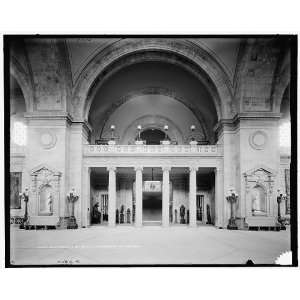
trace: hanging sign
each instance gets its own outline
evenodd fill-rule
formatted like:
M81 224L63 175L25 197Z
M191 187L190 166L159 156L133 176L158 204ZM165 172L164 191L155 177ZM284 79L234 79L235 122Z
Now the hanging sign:
M161 187L161 181L144 181L144 192L161 192L162 188Z

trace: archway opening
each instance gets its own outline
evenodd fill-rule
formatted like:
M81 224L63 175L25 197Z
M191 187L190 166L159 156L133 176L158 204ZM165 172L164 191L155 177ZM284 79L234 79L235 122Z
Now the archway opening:
M158 129L150 128L152 129L147 129L142 132L140 136L141 140L145 141L147 145L159 145L161 142L162 141L166 139L170 140L170 139L166 133Z

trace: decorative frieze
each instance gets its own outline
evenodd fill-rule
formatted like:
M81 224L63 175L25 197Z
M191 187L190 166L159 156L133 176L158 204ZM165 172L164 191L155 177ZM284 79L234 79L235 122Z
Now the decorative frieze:
M221 147L218 145L154 145L84 145L84 156L110 155L114 154L121 155L135 155L139 154L144 155L154 155L183 156L221 156Z

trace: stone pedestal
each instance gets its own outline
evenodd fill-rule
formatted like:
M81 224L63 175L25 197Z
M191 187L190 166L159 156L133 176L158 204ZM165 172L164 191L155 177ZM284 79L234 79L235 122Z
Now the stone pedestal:
M238 226L236 225L235 218L231 218L230 217L229 222L227 226L227 229L234 230L238 230Z
M68 218L67 221L67 229L78 229L78 225L76 221L76 218L73 216L72 216Z

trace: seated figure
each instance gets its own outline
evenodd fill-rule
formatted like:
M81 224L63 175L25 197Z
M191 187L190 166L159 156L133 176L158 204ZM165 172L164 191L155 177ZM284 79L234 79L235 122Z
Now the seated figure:
M101 221L101 214L98 209L99 208L99 204L98 202L93 206L92 213L92 223L95 224L99 224Z
M180 224L184 224L186 223L185 218L185 207L186 206L182 205L180 207Z

